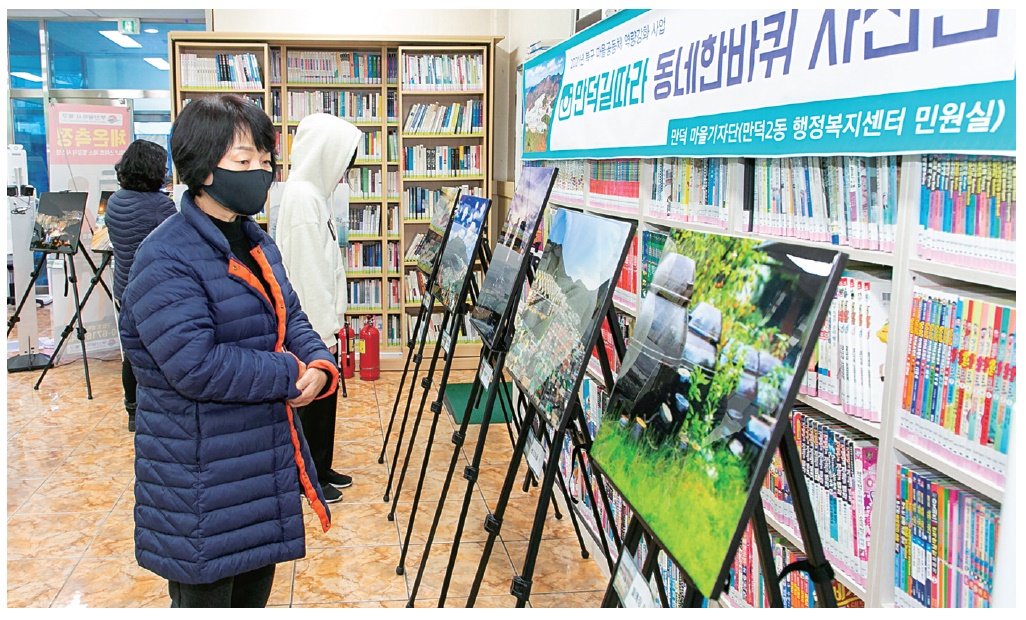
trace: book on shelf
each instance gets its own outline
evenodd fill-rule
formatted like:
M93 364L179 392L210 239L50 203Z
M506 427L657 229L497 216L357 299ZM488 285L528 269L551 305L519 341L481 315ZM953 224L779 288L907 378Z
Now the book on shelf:
M631 309L636 309L638 301L638 235L635 235L632 240L626 257L613 293L613 299Z
M324 113L339 117L352 123L367 122L381 122L381 93L360 91L320 90L294 90L288 92L287 101L289 123L297 123L307 116L316 113Z
M818 336L812 359L799 393L813 396L840 407L845 414L874 423L880 423L883 406L892 283L890 269L868 269L862 270L846 270L842 275L826 318Z
M607 316L602 322L600 328L600 342L596 344L596 348L592 351L589 363L598 376L602 376L598 359L598 347L601 346L605 348L611 369L614 375L619 372L620 358L616 351L614 340ZM630 335L633 329L634 317L619 311L615 311L618 325L625 341L625 347L628 343Z
M417 135L453 135L479 133L483 132L483 103L479 100L469 100L465 103L455 103L448 105L439 103L421 104L416 103L412 105L406 119L403 129L404 134Z
M695 222L723 228L727 227L728 215L727 199L729 188L733 182L731 165L739 160L723 158L661 158L652 161L652 186L648 208L648 215L684 222Z
M288 51L286 59L287 69L286 73L288 84L358 84L373 85L382 83L381 53L367 52L350 52L304 51Z
M389 84L398 84L398 53L389 51L386 55L386 82Z
M347 273L380 273L382 269L382 261L381 242L377 241L367 242L355 241L350 243L346 249L346 269Z
M858 249L887 252L894 252L901 156L849 156L811 157L760 158L754 159L754 198L751 212L745 214L744 231L766 235L795 238L835 245L846 245Z
M400 243L396 241L389 241L387 244L387 255L385 264L388 273L400 273L402 269L402 261L403 259L401 255Z
M365 167L355 167L348 170L346 174L346 180L350 189L350 199L365 200L381 199L383 194L382 185L382 174L380 169L376 169Z
M398 155L399 150L398 143L398 132L394 130L389 130L387 134L387 163L398 163L399 156Z
M356 158L356 163L380 163L383 157L382 146L382 130L368 131L364 130L362 139L358 143Z
M1004 485L1007 462L1009 432L1015 407L1015 355L1016 317L1014 305L972 291L937 287L914 286L898 433L900 437L938 456L955 467L998 486Z
M389 315L386 317L387 323L387 329L384 335L387 347L402 347L402 328L401 317L398 315Z
M197 88L239 90L262 90L263 85L259 63L254 53L220 53L210 57L199 56L195 53L184 52L180 55L181 71L181 86L185 88Z
M663 255L665 244L669 238L667 234L653 231L645 230L642 237L641 252L640 260L641 266L641 286L640 295L642 299L646 296L656 269Z
M484 90L484 67L482 54L406 54L403 58L402 88L406 91L455 91Z
M732 564L729 587L720 597L721 604L727 608L770 608L769 591L761 567L757 543L750 523L743 533L738 550ZM779 585L784 608L809 608L823 606L815 600L815 586L806 572L794 571L786 576ZM794 548L786 538L771 532L770 539L774 566L778 573L787 565L805 559L805 554ZM837 608L865 608L865 602L845 586L835 580L831 584Z
M639 180L640 162L636 159L614 159L610 160L591 160L590 165L590 175L588 189L588 203L592 206L627 212L638 212L640 203L639 198Z
M386 94L386 120L390 123L398 123L398 104L397 93L390 89Z
M270 48L270 58L271 65L269 69L269 83L273 86L281 86L281 48Z
M282 104L281 95L281 91L277 90L271 90L271 119L273 123L281 123L283 120ZM278 144L276 144L276 153L280 152L278 149Z
M403 287L404 283L398 278L389 278L387 281L387 302L386 309L391 310L401 310L403 302Z
M404 190L403 198L404 218L410 220L430 221L437 208L450 206L441 189L434 187L406 186ZM483 188L464 185L461 192L464 195L469 195L479 197L485 197Z
M388 205L387 210L387 225L386 234L389 236L399 237L401 233L401 226L402 222L400 216L400 209L399 205Z
M349 219L348 234L349 238L364 236L376 236L380 235L380 205L351 205L349 208Z
M480 144L455 146L440 145L430 146L423 145L405 146L403 150L403 178L439 178L463 176L476 176L482 174L483 148Z
M967 155L924 155L922 163L922 177L920 183L919 212L916 242L916 254L920 259L1008 275L1015 275L1016 260L1015 234L1016 204L1015 188L1016 166L1015 158Z
M405 299L406 303L421 303L423 296L425 290L427 277L419 270L411 270L405 273L404 279Z
M894 584L896 597L904 599L905 606L926 607L989 607L993 585L995 553L999 531L1000 508L940 474L918 466L898 464L896 471L895 552Z
M351 312L365 310L382 310L381 284L380 280L367 279L360 279L347 282L348 292L348 311Z

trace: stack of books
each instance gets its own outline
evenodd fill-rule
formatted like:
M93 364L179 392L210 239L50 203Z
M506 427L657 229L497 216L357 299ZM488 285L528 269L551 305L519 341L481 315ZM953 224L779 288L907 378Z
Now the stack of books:
M727 226L727 210L726 198L728 191L730 163L734 161L723 158L663 158L652 161L652 187L648 211L649 215L681 222L695 222L723 228Z
M368 279L352 280L347 283L348 289L348 312L368 310L378 310L382 309L381 284L379 280Z
M637 309L638 297L638 265L639 261L638 250L638 237L636 234L632 239L631 244L620 273L613 295L614 300L632 311Z
M637 213L640 207L639 194L639 180L640 162L635 159L614 159L612 160L594 160L590 162L590 173L588 203L592 206L630 213Z

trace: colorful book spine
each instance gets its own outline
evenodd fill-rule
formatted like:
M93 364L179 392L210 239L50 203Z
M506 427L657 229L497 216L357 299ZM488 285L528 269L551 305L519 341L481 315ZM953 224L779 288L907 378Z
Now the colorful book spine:
M923 159L923 170L920 181L919 228L916 240L916 253L923 259L1008 275L1015 275L1015 192L1016 161L1014 157L963 155L925 155Z

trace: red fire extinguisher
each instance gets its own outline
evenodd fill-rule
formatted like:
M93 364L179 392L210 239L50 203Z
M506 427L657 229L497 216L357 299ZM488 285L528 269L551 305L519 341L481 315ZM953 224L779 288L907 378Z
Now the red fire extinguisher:
M359 363L360 367L359 371L361 380L368 381L372 381L379 378L380 349L379 332L377 328L373 325L373 317L368 317L365 322L364 326L360 331L360 356Z
M355 353L353 341L355 334L349 323L346 322L339 334L342 345L341 360L341 365L344 378L353 378L355 370Z

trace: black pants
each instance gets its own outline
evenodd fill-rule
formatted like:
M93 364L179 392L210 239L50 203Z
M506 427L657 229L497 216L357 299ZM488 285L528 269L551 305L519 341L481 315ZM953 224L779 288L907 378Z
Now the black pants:
M275 569L275 564L267 566L231 577L224 578L210 584L183 584L169 579L169 592L172 608L199 608L203 607L224 608L262 608L266 606L271 591Z
M307 406L299 408L298 412L304 435L308 443L319 481L323 484L324 476L332 467L336 421L337 395L337 390L329 396L312 402Z
M126 409L130 414L134 414L137 401L136 395L137 383L131 363L125 355L122 365L122 379ZM116 310L119 314L121 308L120 303L115 303Z

